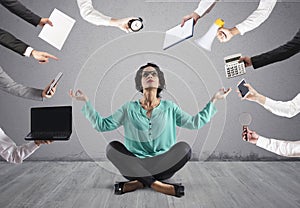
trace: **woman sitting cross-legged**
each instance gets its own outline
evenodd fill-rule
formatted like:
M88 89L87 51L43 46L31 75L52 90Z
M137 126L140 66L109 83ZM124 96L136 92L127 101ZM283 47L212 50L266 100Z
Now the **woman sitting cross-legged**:
M176 126L192 129L198 129L210 121L216 110L214 103L218 100L223 99L228 95L231 89L226 90L222 89L217 92L208 103L205 108L194 116L192 116L182 110L174 103L168 100L164 100L160 98L160 93L165 87L165 81L164 74L156 64L148 63L140 68L136 73L135 82L137 90L143 93L143 97L139 100L127 102L110 116L106 118L101 117L92 106L87 97L83 92L79 90L75 93L70 89L70 96L74 98L85 102L82 112L97 131L109 131L114 130L121 126L124 126L125 143L114 141L108 144L106 151L107 157L128 181L115 183L115 194L121 194L135 190L140 188L149 187L156 191L166 194L180 197L184 195L184 186L181 184L173 184L162 182L170 178L188 162L191 156L191 148L186 142L180 142L176 143Z

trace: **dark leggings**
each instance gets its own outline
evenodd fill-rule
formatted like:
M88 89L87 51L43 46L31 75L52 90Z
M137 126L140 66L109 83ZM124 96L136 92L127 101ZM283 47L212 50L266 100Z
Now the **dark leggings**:
M183 142L179 142L174 145L166 152L160 155L154 156L155 157L140 158L136 156L127 149L122 143L117 141L112 141L114 142L109 143L106 149L106 154L107 158L111 161L124 177L131 181L134 180L138 180L146 186L150 187L152 183L158 180L161 181L170 178L179 170L190 160L191 156L191 148L187 143Z

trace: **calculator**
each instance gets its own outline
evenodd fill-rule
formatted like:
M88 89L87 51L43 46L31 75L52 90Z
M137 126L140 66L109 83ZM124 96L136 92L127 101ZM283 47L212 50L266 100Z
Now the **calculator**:
M243 55L239 54L233 54L235 55L231 55L224 58L225 66L225 73L227 78L232 78L246 73L245 65L244 62L239 62L239 58Z

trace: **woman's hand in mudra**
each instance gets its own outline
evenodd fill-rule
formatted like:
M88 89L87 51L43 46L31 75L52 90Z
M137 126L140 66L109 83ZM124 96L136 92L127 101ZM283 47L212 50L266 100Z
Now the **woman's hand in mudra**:
M230 93L232 89L230 88L229 87L226 91L225 88L223 88L221 89L215 93L211 100L212 103L214 103L218 100L225 99L229 93Z
M75 98L77 100L86 102L88 101L88 97L80 90L78 90L74 93L72 89L70 89L69 94L71 98Z

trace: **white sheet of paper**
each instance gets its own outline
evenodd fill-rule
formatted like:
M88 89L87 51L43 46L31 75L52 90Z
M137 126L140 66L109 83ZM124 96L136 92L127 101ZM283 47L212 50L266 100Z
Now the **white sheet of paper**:
M55 8L51 14L49 18L52 22L53 26L46 24L41 31L38 37L39 37L58 49L61 50L70 32L76 21L72 18Z
M193 18L189 19L191 20L186 21L183 27L181 27L181 24L178 25L166 31L163 47L164 50L180 42L193 36Z

